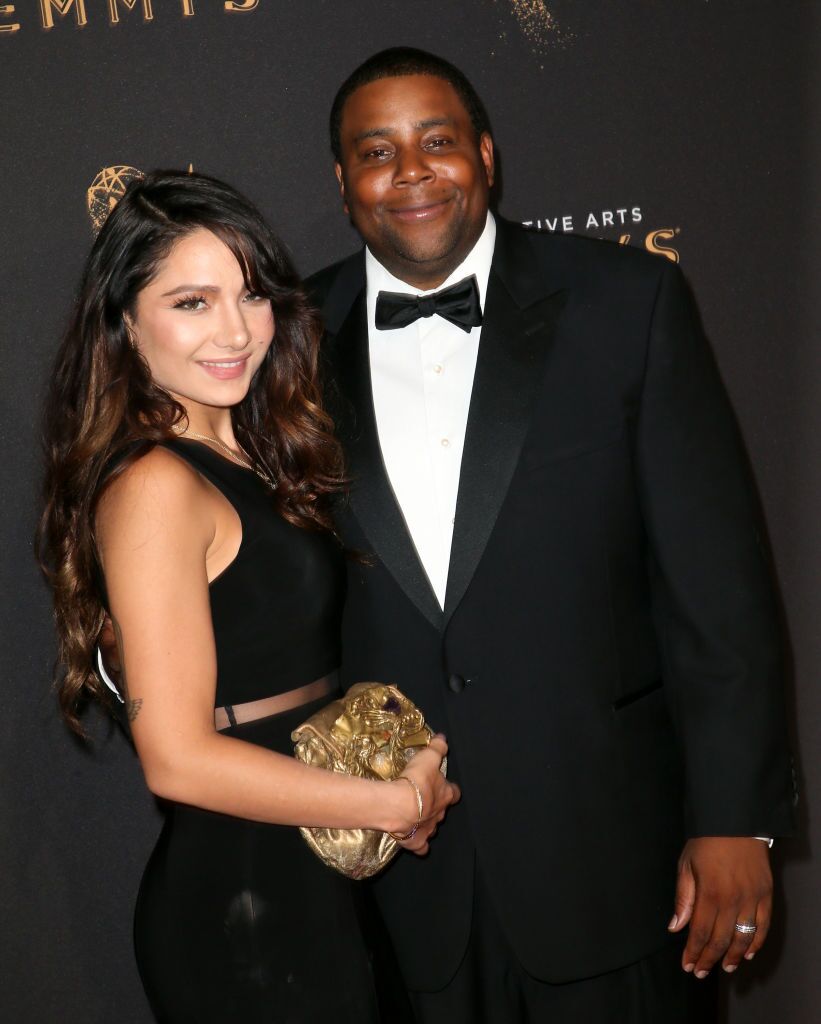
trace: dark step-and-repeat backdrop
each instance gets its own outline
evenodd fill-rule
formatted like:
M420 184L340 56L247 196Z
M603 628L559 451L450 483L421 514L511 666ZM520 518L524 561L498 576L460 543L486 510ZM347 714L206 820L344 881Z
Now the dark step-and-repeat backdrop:
M817 1019L820 992L815 958L821 902L812 848L819 834L810 812L821 760L821 594L821 371L816 286L821 270L814 185L819 176L818 0L50 0L1 0L0 11L0 325L2 394L0 776L0 1019L11 1024L147 1024L149 1015L134 968L130 930L136 888L160 821L130 748L99 719L90 751L70 739L58 720L49 681L54 650L48 597L34 565L32 547L39 469L37 430L43 383L93 231L132 177L152 167L194 168L228 179L256 201L289 244L306 274L356 248L357 242L340 209L326 134L328 107L338 83L368 54L389 45L409 44L439 52L466 70L487 102L501 161L500 211L544 231L572 232L614 239L680 263L691 282L741 424L765 509L790 640L789 699L804 798L801 837L776 845L777 923L769 945L755 962L724 981L724 1015L730 1022L801 1024Z

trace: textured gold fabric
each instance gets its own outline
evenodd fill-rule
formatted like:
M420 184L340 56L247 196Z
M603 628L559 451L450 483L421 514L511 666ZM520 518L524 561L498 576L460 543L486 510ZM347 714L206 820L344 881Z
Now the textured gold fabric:
M421 712L400 690L391 685L365 682L353 685L344 697L332 702L313 715L292 733L297 758L308 764L334 771L366 778L389 781L399 776L418 749L427 745L432 736ZM328 865L348 877L356 879L373 876L387 865L399 849L397 842L386 833L364 829L342 829L307 827L299 829L313 851Z

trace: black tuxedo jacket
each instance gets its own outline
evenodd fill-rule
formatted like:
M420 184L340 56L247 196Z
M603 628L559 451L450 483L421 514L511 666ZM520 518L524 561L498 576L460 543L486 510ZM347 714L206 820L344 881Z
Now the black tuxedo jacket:
M352 487L338 519L345 543L369 558L350 561L343 625L342 681L377 680L396 682L450 740L450 773L463 787L463 801L449 813L425 860L402 854L374 886L410 988L433 990L446 984L459 964L469 936L474 872L478 864L507 936L524 967L538 978L558 983L617 968L665 945L678 855L687 835L783 835L791 830L792 790L781 695L779 641L751 491L734 421L680 272L671 262L639 251L583 238L535 234L499 220L466 435L445 607L439 608L386 476L378 441L369 372L363 253L321 272L308 284L324 315L328 402L346 451Z

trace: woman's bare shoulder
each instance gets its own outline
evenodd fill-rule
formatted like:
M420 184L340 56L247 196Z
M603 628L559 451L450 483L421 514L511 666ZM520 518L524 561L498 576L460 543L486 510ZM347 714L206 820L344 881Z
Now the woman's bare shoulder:
M203 499L208 493L205 483L197 472L182 459L163 447L157 446L125 467L106 487L97 506L95 522L99 541L104 545L116 536L137 543L158 533L188 531L199 534L207 541L213 533L213 517L210 513L210 502Z

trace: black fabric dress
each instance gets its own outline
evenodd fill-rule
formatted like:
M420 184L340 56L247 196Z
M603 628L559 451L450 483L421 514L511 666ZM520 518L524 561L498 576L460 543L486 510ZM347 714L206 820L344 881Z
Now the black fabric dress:
M371 962L363 935L363 889L323 865L308 848L296 828L258 823L182 805L168 804L166 823L142 879L135 915L135 945L139 970L153 1010L160 1024L229 1024L370 1024L378 1019ZM343 583L342 555L331 538L292 526L274 512L269 493L260 478L195 441L177 440L167 444L221 491L240 516L243 534L238 556L209 587L218 665L216 706L239 704L292 690L334 671L339 659L339 620ZM291 730L331 697L292 710L227 729L224 733L291 756Z

